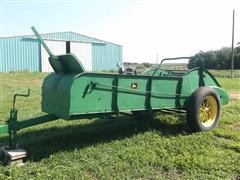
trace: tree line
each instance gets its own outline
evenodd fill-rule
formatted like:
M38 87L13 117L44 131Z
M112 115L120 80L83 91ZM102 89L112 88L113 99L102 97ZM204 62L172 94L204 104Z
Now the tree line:
M191 69L195 67L199 67L200 63L199 58L202 57L205 59L205 67L208 69L231 69L231 65L232 51L230 47L224 47L218 50L202 51L201 51L197 53L192 57L187 65L188 68ZM123 64L125 68L126 67L132 66L137 68L138 69L143 69L154 68L158 67L158 64L153 64L145 62L144 63L140 63L124 62ZM240 69L240 46L239 46L234 49L234 69Z
M231 62L232 52L231 48L227 47L225 47L218 50L211 51L207 51L205 52L201 51L193 56L194 57L190 59L188 66L188 68L193 68L199 66L199 57L203 57L205 60L205 67L208 69L230 69L231 67ZM235 55L234 56L234 69L240 69L240 47L236 47L234 50Z

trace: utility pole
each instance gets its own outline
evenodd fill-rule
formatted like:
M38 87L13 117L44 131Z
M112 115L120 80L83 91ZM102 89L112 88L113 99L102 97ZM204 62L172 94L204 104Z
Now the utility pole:
M234 76L233 72L234 68L234 30L235 16L235 10L233 10L233 15L232 30L232 51L231 66L231 77L233 80Z

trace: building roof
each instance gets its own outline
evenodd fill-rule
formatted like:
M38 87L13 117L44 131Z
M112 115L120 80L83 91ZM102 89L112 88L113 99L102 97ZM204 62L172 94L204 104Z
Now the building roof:
M122 46L121 45L114 43L102 40L88 36L73 32L69 31L64 31L66 32L62 32L48 33L40 34L44 40L50 40L67 41L83 42L88 43L104 44L108 43L109 44L114 44L120 46ZM0 39L9 38L17 38L36 39L36 36L34 35L23 35L21 36L4 37L0 37Z

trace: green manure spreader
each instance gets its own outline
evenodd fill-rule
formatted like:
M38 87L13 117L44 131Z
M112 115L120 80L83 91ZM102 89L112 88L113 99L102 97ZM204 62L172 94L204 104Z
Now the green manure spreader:
M76 56L70 53L58 56L54 56L34 27L31 28L40 42L49 54L49 61L54 71L45 78L42 87L42 100L41 105L42 109L47 115L20 121L17 120L17 110L15 107L15 101L17 96L28 96L30 92L26 95L18 94L14 95L13 107L10 112L10 117L6 124L0 125L0 134L9 134L9 144L2 149L5 160L8 156L9 152L15 151L17 142L17 131L32 126L61 118L67 120L78 119L95 116L102 114L113 114L117 115L121 113L131 112L135 116L141 116L150 114L155 111L166 110L186 112L187 122L192 131L207 131L213 129L218 125L220 117L221 105L227 104L229 100L228 94L222 89L217 81L210 72L205 69L204 64L204 60L200 58L201 63L199 67L186 71L167 70L160 67L163 61L167 61L190 58L189 57L171 58L162 60L159 68L148 71L140 75L115 74L103 73L86 72L80 61ZM10 160L15 158L11 155Z

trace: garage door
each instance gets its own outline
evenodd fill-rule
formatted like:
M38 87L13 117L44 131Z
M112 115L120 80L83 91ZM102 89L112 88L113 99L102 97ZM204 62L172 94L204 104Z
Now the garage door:
M66 53L66 42L64 41L53 41L45 40L45 42L54 55L61 55ZM41 44L41 66L42 72L52 72L54 71L51 66L48 60L49 56L46 51L42 46Z
M92 44L90 43L84 43L74 42L70 42L70 52L74 54L80 61L83 65L86 70L88 71L92 71Z

